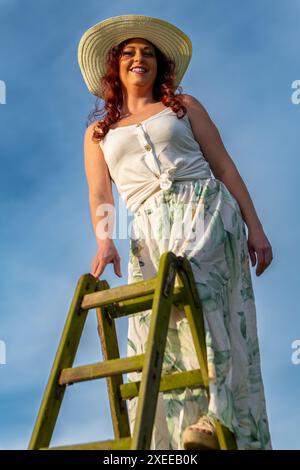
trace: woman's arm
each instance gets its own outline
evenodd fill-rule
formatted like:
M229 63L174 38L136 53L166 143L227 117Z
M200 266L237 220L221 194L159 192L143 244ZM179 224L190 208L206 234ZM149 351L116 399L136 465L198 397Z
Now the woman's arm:
M105 211L110 211L110 215L114 214L114 202L112 190L112 186L108 168L107 167L102 150L99 144L92 141L93 129L96 123L93 123L86 129L84 141L84 156L85 170L89 191L89 204L92 224L98 246L101 246L104 237L102 228L107 218ZM112 234L114 218L109 217L110 224L109 229L109 233Z
M223 182L238 202L241 210L242 216L247 226L249 235L248 242L249 253L252 261L252 267L255 263L255 252L257 252L258 260L258 264L256 272L259 276L271 262L273 258L272 249L268 240L264 233L263 228L255 209L248 190L233 161L229 155L223 143L218 130L205 109L197 99L190 95L182 94L182 103L186 106L193 133L215 177Z
M84 154L85 170L89 191L89 203L92 223L98 247L98 249L92 263L91 274L98 278L102 273L108 263L113 263L115 272L121 278L120 257L112 239L113 229L115 218L115 209L110 176L109 171L103 153L99 144L92 141L93 129L95 125L93 122L86 130L84 140Z
M242 215L244 220L247 225L248 229L262 227L247 189L233 161L229 155L223 143L218 130L205 109L195 97L185 94L182 103L186 106L193 133L215 177L222 181L237 200L241 209Z

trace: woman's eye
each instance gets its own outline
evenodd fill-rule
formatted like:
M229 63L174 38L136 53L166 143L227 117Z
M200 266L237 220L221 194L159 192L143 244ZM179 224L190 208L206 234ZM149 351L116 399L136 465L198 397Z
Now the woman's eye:
M122 55L127 55L132 53L130 51L126 51L122 53L124 54ZM145 53L145 55L154 55L151 53Z

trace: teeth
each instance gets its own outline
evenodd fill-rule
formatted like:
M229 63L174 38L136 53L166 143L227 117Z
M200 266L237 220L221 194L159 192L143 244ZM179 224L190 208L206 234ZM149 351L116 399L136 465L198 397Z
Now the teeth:
M146 72L146 70L142 68L134 68L130 70L133 71Z

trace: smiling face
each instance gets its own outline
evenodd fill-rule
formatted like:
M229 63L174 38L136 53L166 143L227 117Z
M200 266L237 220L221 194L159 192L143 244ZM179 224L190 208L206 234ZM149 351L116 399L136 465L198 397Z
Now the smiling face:
M155 50L151 43L144 39L140 38L133 38L135 39L130 39L124 47L119 59L119 74L122 87L126 89L128 94L133 88L138 89L144 93L152 89L157 75L157 63L155 54ZM146 71L142 73L135 72L131 70L134 67L143 67Z

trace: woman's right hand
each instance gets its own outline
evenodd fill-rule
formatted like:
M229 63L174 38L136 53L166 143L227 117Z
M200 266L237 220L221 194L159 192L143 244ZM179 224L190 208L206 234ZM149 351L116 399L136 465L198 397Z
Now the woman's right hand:
M102 240L98 250L92 261L91 273L94 277L99 278L103 272L107 264L112 263L114 264L114 270L116 274L120 277L122 277L120 263L120 257L112 239L108 237L108 239Z

